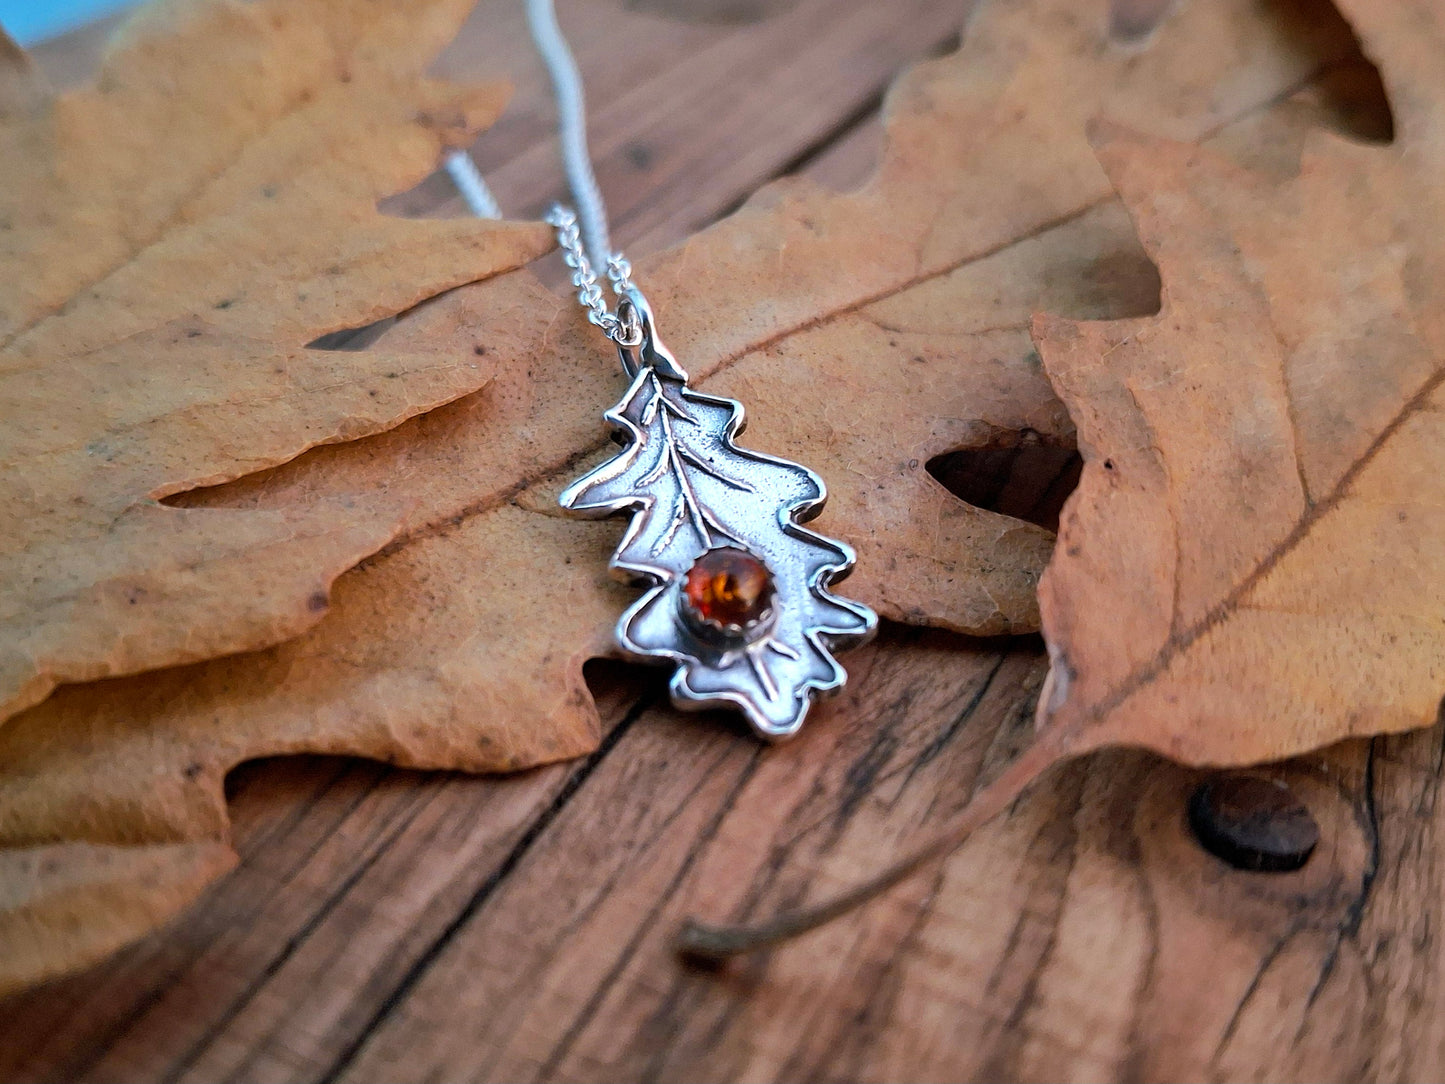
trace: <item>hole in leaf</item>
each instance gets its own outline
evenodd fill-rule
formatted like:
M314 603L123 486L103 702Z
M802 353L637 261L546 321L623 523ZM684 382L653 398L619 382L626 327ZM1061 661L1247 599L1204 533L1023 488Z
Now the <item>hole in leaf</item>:
M1073 260L1050 269L1051 276L1071 275L1067 304L1043 304L1041 308L1079 320L1106 320L1157 315L1161 311L1162 284L1157 267L1131 235L1127 240L1087 259Z
M1368 144L1389 145L1395 138L1394 119L1382 78L1377 67L1361 55L1326 71L1311 90L1321 113L1321 120L1342 134Z
M1349 23L1329 0L1266 0L1260 5L1263 14L1275 22L1280 41L1293 44L1305 55L1342 58L1324 68L1310 86L1296 96L1317 111L1319 123L1327 125L1343 135L1366 142L1383 144L1393 141L1395 125L1392 110L1378 69L1367 59Z
M1364 55L1350 25L1329 0L1261 0L1260 14L1274 24L1273 34L1278 47L1321 60L1321 69L1316 77L1293 100L1316 115L1312 121L1365 143L1387 144L1394 140L1394 119L1380 73ZM1111 0L1107 35L1114 44L1132 51L1145 50L1181 4L1181 0Z
M1024 433L1014 446L961 449L936 456L927 463L928 472L953 494L970 505L1024 520L1052 531L1057 531L1061 508L1078 483L1083 461L1074 448L1044 445L1034 433Z

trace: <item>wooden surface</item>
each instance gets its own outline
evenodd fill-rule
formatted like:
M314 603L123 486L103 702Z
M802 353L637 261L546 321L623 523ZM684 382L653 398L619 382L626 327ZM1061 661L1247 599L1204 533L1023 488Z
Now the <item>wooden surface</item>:
M766 750L719 718L671 713L660 684L640 669L597 665L589 673L610 729L602 750L587 760L501 780L418 774L358 761L315 758L247 764L229 787L241 865L181 920L96 969L0 1005L0 1080L483 1080L1438 1079L1445 1071L1440 922L1445 857L1435 812L1445 751L1440 730L1347 746L1272 769L1308 803L1322 831L1317 853L1296 873L1243 873L1202 851L1185 823L1185 801L1202 775L1125 751L1064 766L944 864L812 937L714 972L679 965L669 942L685 915L754 919L860 878L933 833L1025 743L1044 663L1036 638L994 643L892 628L850 659L851 689L790 745ZM876 103L900 66L951 46L964 19L958 0L591 1L565 7L590 84L602 184L612 196L618 239L638 256L715 219L772 176L802 170L844 188L868 175L878 144ZM518 87L510 116L477 143L476 156L509 213L530 215L559 192L545 89L512 0L488 0L441 66L447 74L510 72ZM1055 517L1070 464L996 460L946 463L949 484L972 499L1036 502L1033 518ZM56 81L72 82L93 68L95 34L78 34L41 50ZM450 188L438 177L391 201L398 213L458 213Z

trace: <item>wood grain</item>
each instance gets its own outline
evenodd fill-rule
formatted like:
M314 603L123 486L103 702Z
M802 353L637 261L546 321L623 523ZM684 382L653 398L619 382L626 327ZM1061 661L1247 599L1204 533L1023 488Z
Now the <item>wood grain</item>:
M1295 874L1235 871L1203 851L1189 833L1183 807L1201 776L1140 753L1114 752L1062 767L939 868L810 938L714 972L680 966L669 942L684 915L754 919L852 882L933 833L1025 743L1044 663L1037 639L991 642L892 629L849 661L856 680L793 744L763 750L721 716L681 717L665 709L661 683L637 668L590 667L609 736L590 759L503 779L424 775L357 761L314 758L249 764L233 774L229 791L241 865L183 919L103 965L0 1005L0 1080L333 1080L1256 1079L1383 1080L1436 1078L1445 1070L1440 923L1445 866L1436 810L1445 750L1441 730L1345 745L1271 769L1307 801L1322 831L1316 854ZM946 45L961 23L961 5L930 1L712 5L759 18L742 24L676 20L660 2L568 6L594 103L604 185L617 192L618 237L641 253L716 217L769 177L800 166L843 187L866 176L879 136L868 110L897 66ZM514 112L475 149L509 211L528 212L557 192L547 100L512 3L488 0L443 64L455 73L499 65L517 74ZM1017 460L937 464L957 492L1018 500L1016 478L1036 472L1040 522L1058 514L1049 479L1069 466ZM456 213L450 190L436 179L392 202L398 213ZM710 156L744 127L753 145L733 162ZM80 70L63 41L44 52L47 71Z

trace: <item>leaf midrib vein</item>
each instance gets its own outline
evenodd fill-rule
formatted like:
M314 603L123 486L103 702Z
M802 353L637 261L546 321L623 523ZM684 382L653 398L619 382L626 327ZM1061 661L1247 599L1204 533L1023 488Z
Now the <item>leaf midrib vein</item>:
M1354 483L1375 458L1413 416L1424 411L1434 393L1445 383L1445 364L1433 372L1352 463L1324 498L1308 505L1291 530L1218 602L1201 618L1179 633L1172 633L1149 661L1129 674L1119 685L1084 714L1078 725L1080 731L1104 723L1123 703L1163 674L1172 663L1206 635L1234 615L1244 597L1279 565L1309 536L1310 532L1347 498Z

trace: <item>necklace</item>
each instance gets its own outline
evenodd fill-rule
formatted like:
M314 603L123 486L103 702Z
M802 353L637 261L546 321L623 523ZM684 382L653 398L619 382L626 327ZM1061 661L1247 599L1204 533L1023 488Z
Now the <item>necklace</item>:
M556 92L562 157L576 212L558 205L548 214L588 319L615 344L630 387L605 416L623 449L567 488L559 498L563 509L589 517L628 513L632 518L610 564L616 573L645 589L616 624L616 642L632 658L675 666L670 686L673 703L680 708L737 707L762 738L777 739L796 733L815 697L841 689L847 676L832 652L869 639L878 621L870 608L832 594L828 587L846 575L855 561L852 549L802 526L821 511L827 493L821 478L803 466L736 446L745 421L741 402L691 390L686 373L658 337L652 309L633 281L630 263L610 246L605 207L587 152L583 84L550 0L526 0L529 25ZM602 267L617 301L609 311L594 269Z

